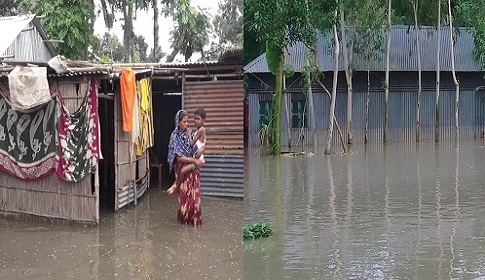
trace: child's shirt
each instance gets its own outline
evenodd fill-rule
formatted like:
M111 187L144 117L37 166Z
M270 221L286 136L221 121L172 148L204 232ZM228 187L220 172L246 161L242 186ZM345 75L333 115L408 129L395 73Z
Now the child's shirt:
M199 149L205 147L206 141L206 135L203 140L202 142L200 138L196 141L196 145L198 149L199 147ZM204 159L204 155L202 153L199 159L202 160ZM197 130L194 134L194 138L197 134L197 132L200 130Z

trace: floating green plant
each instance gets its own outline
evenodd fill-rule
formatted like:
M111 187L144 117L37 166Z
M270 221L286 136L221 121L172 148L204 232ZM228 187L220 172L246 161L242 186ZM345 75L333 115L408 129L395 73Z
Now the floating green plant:
M245 223L244 226L244 231L243 235L244 239L254 239L262 237L268 237L272 235L272 231L271 224L266 222L256 222L258 223L249 224Z

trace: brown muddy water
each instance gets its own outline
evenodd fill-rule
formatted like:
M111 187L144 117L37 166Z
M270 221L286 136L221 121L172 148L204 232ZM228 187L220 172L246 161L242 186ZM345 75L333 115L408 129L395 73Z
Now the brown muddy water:
M453 143L443 143L425 142L418 145L400 143L384 145L355 146L349 153L324 156L321 150L315 151L314 155L282 157L256 156L250 152L246 158L245 207L245 222L264 221L273 223L274 236L244 242L244 279L485 279L485 150L483 141L461 142L458 150Z
M199 228L179 225L176 220L176 210L177 198L169 196L158 189L153 189L145 197L140 200L137 207L129 206L117 213L110 212L102 213L99 227L67 226L42 223L37 224L0 219L0 279L84 279L229 279L243 279L243 242L242 238L243 204L241 200L222 199L202 197L202 212L203 226Z

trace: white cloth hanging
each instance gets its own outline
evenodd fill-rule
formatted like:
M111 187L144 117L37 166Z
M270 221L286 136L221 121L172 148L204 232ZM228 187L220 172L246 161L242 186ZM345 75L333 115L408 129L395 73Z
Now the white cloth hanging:
M51 96L47 76L47 67L29 67L17 66L8 76L10 95L10 101L13 108L20 110L24 110L33 108L51 101Z

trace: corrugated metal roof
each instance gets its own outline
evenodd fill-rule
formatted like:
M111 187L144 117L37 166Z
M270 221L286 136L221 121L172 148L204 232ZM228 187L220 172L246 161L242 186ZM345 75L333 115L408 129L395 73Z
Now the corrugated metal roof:
M417 55L416 36L414 30L407 26L393 26L391 33L390 66L390 71L417 71ZM454 48L455 52L455 67L456 71L468 72L474 72L481 71L481 67L476 62L473 54L474 46L474 37L464 28L457 28ZM421 27L418 32L420 37L421 61L422 71L435 71L436 67L435 63L436 55L436 41L437 33L435 28L431 27ZM321 71L329 71L333 70L334 59L333 56L333 38L330 33L323 34L319 33L317 40L317 65ZM305 65L306 46L302 43L298 42L293 45L288 47L285 55L286 63L292 66L296 72L301 72ZM451 52L449 36L450 31L448 27L442 27L440 51L440 65L441 71L451 71ZM264 53L244 67L245 73L269 73ZM369 69L372 71L385 71L386 67L385 62L385 51L384 49L370 62ZM355 71L366 71L367 68L365 58L354 53L354 59ZM339 60L339 70L344 71L344 61L342 51Z
M31 14L26 14L26 15L6 17L0 18L0 30L2 30L2 39L0 42L0 53L4 53L7 49L21 32L33 19L36 16Z
M51 43L45 41L47 37L38 20L36 19L34 14L26 14L24 15L5 17L0 17L0 28L2 36L2 40L0 42L0 56L4 56L4 60L9 60L42 61L46 61L56 55L56 53Z

